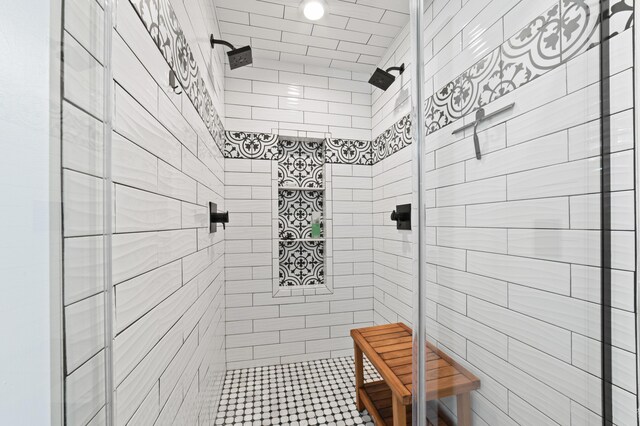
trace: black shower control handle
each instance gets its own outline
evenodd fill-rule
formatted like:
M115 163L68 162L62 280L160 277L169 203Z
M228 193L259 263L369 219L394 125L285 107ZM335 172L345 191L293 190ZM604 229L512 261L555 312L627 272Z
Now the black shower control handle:
M411 204L403 204L401 205L396 205L396 208L392 211L390 216L391 220L396 222L396 229L401 230L411 230Z
M227 211L225 212L221 212L211 213L211 220L210 218L211 223L222 223L223 227L223 229L226 229L226 225L229 221L229 212Z
M226 229L226 225L229 221L229 211L223 212L217 212L217 203L209 202L209 232L213 233L217 231L217 224L220 223L223 225L223 229Z
M405 221L410 219L410 213L397 213L396 210L393 210L390 216L391 220L394 221Z

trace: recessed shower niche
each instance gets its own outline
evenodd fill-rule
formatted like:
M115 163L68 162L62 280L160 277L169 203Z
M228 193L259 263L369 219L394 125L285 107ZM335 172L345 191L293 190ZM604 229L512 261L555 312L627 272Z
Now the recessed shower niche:
M325 221L324 141L320 139L294 138L280 138L278 145L278 210L279 288L311 288L325 285Z

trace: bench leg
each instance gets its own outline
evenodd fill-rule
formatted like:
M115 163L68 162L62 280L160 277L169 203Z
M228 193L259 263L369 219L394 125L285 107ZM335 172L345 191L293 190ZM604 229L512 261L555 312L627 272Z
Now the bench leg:
M457 416L458 426L471 426L472 422L471 409L471 405L470 392L459 394L457 396Z
M363 354L361 349L354 342L354 349L355 371L355 382L356 402L356 406L358 411L363 411L365 408L363 403L360 397L360 389L364 387L363 361Z
M406 426L406 408L403 404L401 399L394 394L392 397L393 401L392 405L393 413L393 426Z

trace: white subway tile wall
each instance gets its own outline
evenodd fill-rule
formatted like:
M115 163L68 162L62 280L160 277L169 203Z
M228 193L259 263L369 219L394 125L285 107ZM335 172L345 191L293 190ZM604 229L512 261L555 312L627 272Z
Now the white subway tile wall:
M558 57L549 71L531 67L540 76L486 106L487 113L515 101L515 108L478 126L482 160L475 159L472 129L454 135L450 134L463 120L439 130L435 125L426 139L427 259L427 336L482 379L482 387L471 395L475 424L601 424L600 279L600 86L598 80L599 48ZM630 28L608 41L612 57L611 98L612 140L612 243L613 291L612 335L614 371L635 372L634 308L621 302L622 293L632 300L634 266L635 228L631 211L634 186L632 104L629 88L632 84ZM425 65L427 91L435 92L491 51L518 34L519 30L552 6L566 17L573 1L518 2L467 0L432 2L427 10ZM635 424L636 383L614 373L614 424ZM400 287L376 276L375 321L380 323L406 317L411 311L394 309L389 301ZM383 271L398 260L399 248L380 256ZM446 398L443 404L455 414L455 402ZM588 6L598 8L598 2L588 2ZM473 121L473 114L463 122Z
M227 368L232 369L287 363L350 355L353 349L349 329L373 324L373 264L371 210L371 166L328 164L324 165L325 205L325 221L324 232L327 238L325 261L325 287L295 288L280 287L278 249L278 162L274 160L255 160L226 158L226 171L226 200L228 206L235 206L226 236L226 306ZM349 223L334 221L339 216L349 216Z
M396 223L390 219L390 214L398 205L413 203L412 186L412 172L411 159L412 149L408 147L377 163L372 167L373 181L373 209L374 289L374 319L376 324L402 322L412 325L413 292L412 267L413 250L411 231L396 230Z
M324 67L298 63L288 63L256 57L253 66L235 70L225 76L226 130L233 131L271 133L290 136L313 137L323 138L329 135L335 138L371 140L371 86L366 82L371 75L359 72L331 69Z
M225 369L224 320L224 232L208 234L208 201L216 202L224 210L224 157L212 135L186 94L176 95L168 87L169 67L130 1L119 1L113 29L113 92L115 101L112 143L114 338L115 425L169 423L174 421L207 424L214 420ZM70 425L101 424L104 420L104 316L102 236L104 230L102 149L103 34L101 24L103 12L101 2L69 0L65 2L65 87L63 113L63 167L65 278L65 322L66 422ZM224 114L222 52L211 55L203 28L217 26L214 8L201 1L189 12L180 1L170 2L200 70L207 70L215 77L204 82L218 112Z
M372 90L371 109L371 121L372 139L376 138L406 115L411 112L411 68L412 64L409 35L409 25L407 24L397 35L382 58L378 66L383 69L387 69L396 66L405 65L405 72L401 75L397 77L395 82L385 91L376 88Z

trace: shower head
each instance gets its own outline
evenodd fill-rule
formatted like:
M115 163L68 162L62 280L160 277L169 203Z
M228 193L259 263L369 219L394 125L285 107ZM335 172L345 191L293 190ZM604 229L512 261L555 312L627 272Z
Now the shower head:
M231 70L247 65L252 64L252 51L250 46L245 46L240 48L231 50L227 53Z
M389 67L386 71L379 68L378 67L369 80L369 83L378 88L384 91L386 91L397 78L391 74L390 75L390 71L399 71L399 76L403 73L405 69L405 65L403 64L398 67Z
M231 70L247 65L252 64L252 51L250 46L245 46L237 49L230 43L226 41L222 40L218 40L214 38L213 34L210 35L210 42L212 49L217 44L221 44L226 46L232 49L227 53Z

